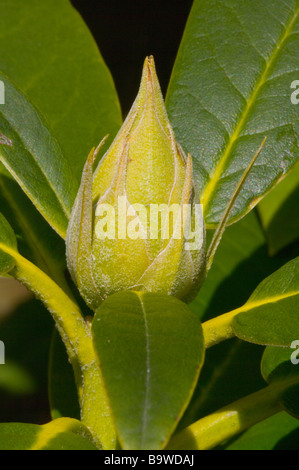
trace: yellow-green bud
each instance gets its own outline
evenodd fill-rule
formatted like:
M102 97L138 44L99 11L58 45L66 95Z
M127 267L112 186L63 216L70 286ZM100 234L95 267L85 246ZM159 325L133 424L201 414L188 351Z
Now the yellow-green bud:
M199 290L205 270L205 231L201 208L194 188L191 155L186 156L177 142L168 119L155 68L153 58L149 57L145 60L139 93L124 123L114 141L100 162L94 174L92 168L99 149L92 150L85 165L79 191L72 212L67 235L67 257L69 270L83 297L91 308L95 309L109 295L121 290L133 289L168 294L188 301Z

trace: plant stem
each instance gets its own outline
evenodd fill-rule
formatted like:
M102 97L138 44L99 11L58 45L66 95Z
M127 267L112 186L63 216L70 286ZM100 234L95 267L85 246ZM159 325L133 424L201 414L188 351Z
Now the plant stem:
M220 315L212 319L207 321L202 324L204 336L205 348L208 348L217 344L223 341L231 338L235 336L232 326L233 320L236 315L240 312L239 308L228 313Z
M15 259L16 265L10 273L33 292L44 304L51 313L67 350L68 355L74 371L81 409L81 420L90 430L99 447L105 449L114 449L116 444L116 435L100 371L94 351L90 329L83 317L78 305L50 278L42 271L29 261L24 258L16 251L0 243L0 248Z
M168 444L167 449L180 450L208 450L213 448L261 421L279 412L283 407L279 404L281 393L291 384L281 381L270 385L261 390L243 398L199 420L174 436Z

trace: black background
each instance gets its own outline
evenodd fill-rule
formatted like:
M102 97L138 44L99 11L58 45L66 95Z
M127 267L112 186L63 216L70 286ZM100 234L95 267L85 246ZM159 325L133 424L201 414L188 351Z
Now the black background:
M165 94L173 65L192 3L192 0L152 0L148 1L90 0L72 0L73 5L83 17L96 41L106 63L111 71L118 92L124 116L128 112L133 102L138 90L144 58L148 55L154 55L158 75L163 93Z

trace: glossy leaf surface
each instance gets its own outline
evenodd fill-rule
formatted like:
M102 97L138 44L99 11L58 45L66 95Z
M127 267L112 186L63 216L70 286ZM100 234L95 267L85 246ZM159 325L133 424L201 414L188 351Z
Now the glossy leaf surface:
M198 319L184 303L172 297L155 294L128 291L112 295L98 308L92 327L94 342L118 431L121 444L124 449L159 449L165 445L190 399L195 386L204 356L203 338L201 325Z
M45 120L22 93L4 76L0 72L0 80L5 84L6 104L0 108L0 132L1 136L0 155L1 160L37 208L56 231L64 238L77 186L72 170L64 156L58 143L51 133Z
M295 258L267 278L260 284L246 303L236 311L236 315L233 322L233 328L236 335L240 338L253 343L282 346L290 346L293 340L299 337L299 323L298 319L299 293L299 258Z
M298 34L299 28L299 0L289 0L283 3L279 0L241 2L237 0L195 0L186 27L168 89L167 104L171 122L174 127L177 139L194 158L197 182L208 226L218 223L234 189L265 136L267 140L264 148L249 176L232 212L231 221L238 219L250 210L269 189L273 187L299 159L298 139L299 131L299 108L291 103L291 83L298 77L299 59Z
M43 2L36 0L29 0L25 2L0 0L1 11L0 26L1 33L0 54L0 69L30 100L46 119L64 154L73 170L79 184L82 169L90 149L95 145L108 133L112 137L118 129L121 123L120 109L116 92L110 73L105 64L90 32L82 19L69 0L50 0Z

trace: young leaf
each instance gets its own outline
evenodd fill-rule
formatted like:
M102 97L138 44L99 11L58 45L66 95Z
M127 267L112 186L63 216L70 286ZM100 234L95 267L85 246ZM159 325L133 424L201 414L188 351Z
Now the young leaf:
M267 141L260 159L253 169L232 211L230 222L237 220L249 211L292 167L299 159L298 139L299 131L299 108L291 103L291 83L298 77L299 63L299 43L298 39L299 21L299 6L297 0L288 0L283 3L279 0L241 2L237 0L195 0L191 11L170 82L166 102L171 122L178 140L193 157L198 186L208 228L218 223L240 177L258 148L263 137L267 135Z
M92 327L95 348L97 353L122 447L129 450L144 449L160 449L165 445L178 422L192 395L204 357L203 337L201 325L198 319L186 305L173 297L156 294L127 291L111 295L97 310Z
M64 237L77 187L77 183L72 171L72 168L64 157L58 143L51 133L44 119L23 94L0 72L0 79L5 84L6 104L0 108L0 133L2 137L0 144L0 159L38 209L58 234Z
M233 327L234 333L243 340L259 344L275 345L280 346L290 346L293 340L299 338L298 305L299 307L299 256L285 265L262 282L257 288L245 304L234 312Z
M17 243L15 235L12 229L6 220L0 212L0 244L3 244L17 251ZM15 265L15 261L14 258L0 249L0 272L1 274L9 272Z

